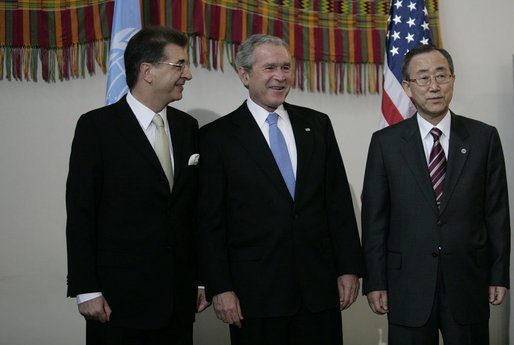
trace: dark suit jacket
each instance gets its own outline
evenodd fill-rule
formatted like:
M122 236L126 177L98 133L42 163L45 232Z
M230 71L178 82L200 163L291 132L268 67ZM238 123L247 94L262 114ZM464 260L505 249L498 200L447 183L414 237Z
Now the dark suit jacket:
M66 194L67 212L68 280L68 296L98 291L103 293L112 310L111 323L118 325L140 328L160 327L174 316L190 320L194 319L195 283L193 241L197 186L197 166L188 166L189 157L197 151L198 122L187 114L169 106L167 112L174 152L174 184L172 194L158 159L152 147L124 98L115 104L89 112L79 119L73 140Z
M440 210L436 205L416 117L407 120L379 131L373 135L369 151L364 182L362 215L363 241L367 271L363 288L364 293L376 290L388 290L389 306L389 319L391 323L415 327L423 325L429 317L435 293L439 262L453 316L461 325L486 321L489 317L488 286L509 286L510 230L506 178L503 154L497 130L489 125L451 113L451 126L447 170Z
M209 297L232 289L238 295L244 318L281 316L294 314L302 302L312 312L339 306L336 279L341 274L363 274L363 266L361 249L347 177L329 118L325 115L310 109L286 104L297 146L297 172L295 202L291 197L269 147L245 102L235 111L203 127L200 131L200 150L202 159L200 165L199 238L202 242L200 253L202 271Z

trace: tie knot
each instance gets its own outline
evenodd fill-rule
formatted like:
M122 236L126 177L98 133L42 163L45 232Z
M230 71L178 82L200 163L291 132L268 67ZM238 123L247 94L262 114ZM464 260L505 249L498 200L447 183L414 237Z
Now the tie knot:
M268 124L271 125L276 125L277 123L278 118L278 114L276 113L270 113L267 118Z
M439 140L440 136L442 135L442 131L439 129L435 127L431 129L430 132L434 139L434 141Z
M159 114L155 114L152 120L153 123L158 127L164 127L164 123L162 118Z

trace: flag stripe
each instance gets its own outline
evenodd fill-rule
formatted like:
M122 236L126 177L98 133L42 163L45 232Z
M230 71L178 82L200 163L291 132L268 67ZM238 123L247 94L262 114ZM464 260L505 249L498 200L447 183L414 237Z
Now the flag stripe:
M410 117L416 110L414 103L411 100L405 92L400 83L394 76L386 64L384 68L385 75L384 80L384 94L388 94L392 102L400 113L404 119Z
M380 128L397 123L404 120L404 118L391 99L388 93L384 91L384 93L382 99L382 110L384 114L388 114L388 116L387 117L383 116L385 123L386 121L386 126L381 126Z

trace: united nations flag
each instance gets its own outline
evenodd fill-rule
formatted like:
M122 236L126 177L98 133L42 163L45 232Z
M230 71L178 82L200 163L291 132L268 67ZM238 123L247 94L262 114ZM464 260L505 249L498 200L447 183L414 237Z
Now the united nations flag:
M115 2L112 30L111 34L110 51L108 70L108 78L106 92L106 106L116 102L128 92L128 87L126 83L126 79L124 61L124 52L130 38L141 29L141 17L140 4L139 0L120 0Z

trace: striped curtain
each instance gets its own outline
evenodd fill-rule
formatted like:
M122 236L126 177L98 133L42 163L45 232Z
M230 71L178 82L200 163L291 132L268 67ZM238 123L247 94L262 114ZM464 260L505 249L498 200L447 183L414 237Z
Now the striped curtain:
M281 37L289 44L294 67L295 86L304 89L338 93L344 91L358 94L378 92L382 78L381 66L384 54L387 19L390 4L388 0L142 0L142 25L163 25L172 27L186 33L190 39L189 53L194 64L200 64L208 68L223 69L224 56L232 64L240 42L251 34L266 33ZM84 76L85 72L94 73L95 63L104 71L113 13L114 0L64 1L0 1L0 78L28 79L37 80L37 59L41 61L43 80L52 81ZM437 0L425 0L435 43L441 47Z
M114 0L97 0L81 1L77 0L55 1L12 1L0 1L0 79L16 79L37 80L38 59L41 64L41 75L44 81L55 81L57 76L59 80L68 79L72 77L84 77L86 68L89 74L95 73L95 61L105 73L114 4Z

